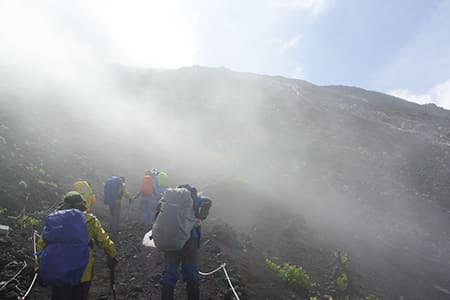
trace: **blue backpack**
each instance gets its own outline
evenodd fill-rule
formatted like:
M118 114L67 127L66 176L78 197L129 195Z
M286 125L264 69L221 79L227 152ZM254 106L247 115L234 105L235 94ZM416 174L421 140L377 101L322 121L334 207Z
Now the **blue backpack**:
M47 216L43 232L43 236L46 246L40 254L39 267L39 273L44 283L53 286L64 286L68 285L72 286L80 283L84 271L89 259L89 248L88 250L89 239L86 221L84 214L80 211L76 209L69 209L54 212Z
M110 205L116 201L121 198L121 186L123 182L121 178L117 176L110 176L106 181L104 187L104 204L106 205Z

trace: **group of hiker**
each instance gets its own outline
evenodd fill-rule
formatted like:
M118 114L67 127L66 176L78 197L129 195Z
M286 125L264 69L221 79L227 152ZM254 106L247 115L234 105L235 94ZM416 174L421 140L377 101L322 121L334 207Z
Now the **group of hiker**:
M178 270L181 263L181 272L186 283L187 300L199 299L198 251L200 243L202 221L207 217L212 203L210 199L200 194L194 186L186 184L170 188L167 173L152 169L144 173L139 191L133 198L128 191L123 176L111 176L104 182L104 204L109 206L111 217L110 235L105 231L98 218L92 213L96 198L88 182L80 179L72 185L73 190L67 193L57 210L47 216L42 234L37 243L35 256L36 260L35 270L39 275L39 282L44 286L50 286L52 290L51 300L80 300L87 299L93 275L94 265L94 244L104 251L107 257L107 264L113 277L118 262L115 244L119 237L120 214L122 198L131 201L141 198L141 221L150 226L152 230L151 236L157 249L164 251L164 262L161 280L161 299L165 300L174 299L174 289L178 280ZM111 280L114 299L115 295L114 281Z

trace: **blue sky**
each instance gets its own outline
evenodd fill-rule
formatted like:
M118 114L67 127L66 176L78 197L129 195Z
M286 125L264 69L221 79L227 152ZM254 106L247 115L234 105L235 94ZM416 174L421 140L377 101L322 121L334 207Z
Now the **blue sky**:
M109 1L42 0L38 3L22 0L0 0L0 64L22 70L32 67L50 66L54 69L62 65L78 69L88 61L92 64L117 63L140 67L171 68L194 65L223 66L234 70L299 78L321 85L350 85L389 93L420 103L432 102L450 109L450 0L210 0L183 1L179 0L154 1L150 0Z

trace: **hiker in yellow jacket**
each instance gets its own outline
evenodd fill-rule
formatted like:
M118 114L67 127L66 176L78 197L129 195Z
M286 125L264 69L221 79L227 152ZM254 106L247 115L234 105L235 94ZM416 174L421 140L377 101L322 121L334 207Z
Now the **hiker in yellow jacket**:
M84 198L87 202L87 212L92 212L93 206L94 205L96 201L96 197L91 188L91 187L87 181L81 179L73 183L73 190L79 192Z
M79 284L74 286L57 286L52 287L52 300L65 299L76 299L82 300L87 299L93 275L94 253L93 243L95 242L99 248L103 249L107 257L107 263L109 268L114 268L117 263L115 245L103 228L99 220L92 214L84 212L86 220L89 242L89 259L86 268L85 268ZM73 209L77 209L83 212L87 210L87 204L85 199L77 191L70 191L64 198L63 202L58 209L60 210ZM37 252L40 253L47 246L42 236L38 239L37 248ZM37 259L35 268L37 273L39 269L39 259Z

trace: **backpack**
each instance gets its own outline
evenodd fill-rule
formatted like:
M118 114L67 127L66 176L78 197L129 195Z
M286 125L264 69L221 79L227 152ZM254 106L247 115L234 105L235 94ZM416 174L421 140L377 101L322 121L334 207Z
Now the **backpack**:
M161 172L157 175L157 179L158 187L167 188L169 187L169 179L167 173L163 172Z
M154 187L153 178L151 175L145 175L142 180L140 192L140 194L144 196L148 196L152 195L154 191Z
M116 201L121 198L121 186L123 182L121 178L117 176L110 176L106 181L104 187L104 204L106 205L110 205L114 203Z
M176 251L182 249L184 245L189 238L196 219L193 206L193 201L190 192L184 188L170 188L165 191L163 198L160 201L161 208L152 228L153 237L156 248L165 251Z
M89 259L89 248L88 250L89 239L86 221L84 214L80 211L76 209L69 209L54 212L47 216L43 232L43 239L46 245L40 255L39 262L39 273L44 283L53 286L74 285L79 284Z

